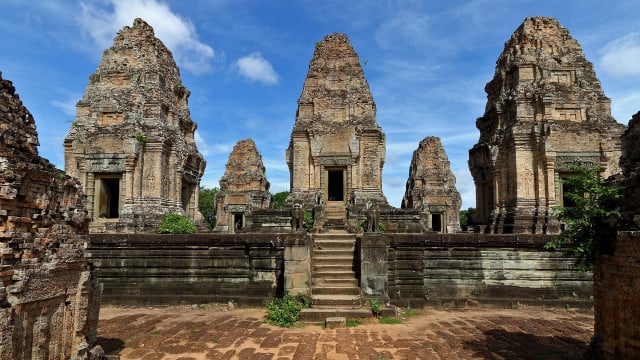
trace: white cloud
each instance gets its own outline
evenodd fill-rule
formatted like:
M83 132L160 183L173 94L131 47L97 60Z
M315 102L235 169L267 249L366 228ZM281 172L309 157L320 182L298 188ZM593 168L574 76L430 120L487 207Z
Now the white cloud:
M63 101L61 100L53 100L49 103L55 107L58 108L66 115L73 117L75 117L76 113L76 104L78 100L82 97L77 94Z
M194 136L195 141L199 151L204 156L214 155L219 154L227 154L231 152L233 145L231 144L210 144L206 141L198 130L196 130Z
M113 9L99 7L93 3L82 2L83 11L80 19L80 23L86 33L103 49L109 47L118 30L125 26L131 26L135 18L141 18L152 26L157 37L171 50L180 66L196 74L207 72L211 69L211 61L215 58L214 50L209 46L199 41L195 27L191 21L183 18L172 11L167 4L152 0L107 0Z
M640 91L631 91L623 93L617 96L612 96L612 114L617 121L623 124L627 124L633 115L640 110Z
M470 207L475 207L476 198L474 181L468 168L458 168L453 171L456 178L456 188L459 192L462 198L462 203L461 210L466 209Z
M235 62L234 66L241 75L252 81L260 82L269 85L274 85L278 83L279 77L269 62L259 53L256 52L240 58Z
M603 54L601 58L601 64L604 70L612 75L621 77L628 76L640 76L640 48L640 33L635 32L607 43L602 50Z

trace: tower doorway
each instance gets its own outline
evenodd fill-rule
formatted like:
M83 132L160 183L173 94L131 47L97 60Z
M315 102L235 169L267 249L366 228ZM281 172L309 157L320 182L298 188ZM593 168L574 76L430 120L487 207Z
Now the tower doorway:
M328 201L344 201L344 169L340 168L341 169L332 169L328 170L328 178L327 191Z

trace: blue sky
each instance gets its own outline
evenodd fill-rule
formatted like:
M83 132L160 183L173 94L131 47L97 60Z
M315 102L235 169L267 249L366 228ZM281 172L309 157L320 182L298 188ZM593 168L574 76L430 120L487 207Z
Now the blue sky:
M404 192L412 153L425 136L440 136L457 179L457 186L463 197L463 209L475 205L475 189L467 167L468 151L479 139L474 120L483 115L486 99L484 85L493 78L496 61L506 41L527 16L552 16L557 18L581 44L588 59L593 63L606 95L612 99L612 115L624 125L640 107L640 4L635 0L520 1L516 0L438 1L359 1L329 0L318 1L208 0L83 0L1 0L0 5L0 69L4 78L13 81L22 100L35 117L40 141L39 153L60 168L64 168L62 142L75 116L75 104L82 97L90 74L96 70L103 51L110 46L117 30L132 23L135 17L143 18L154 27L156 34L172 51L180 68L183 83L191 90L189 105L192 118L198 125L197 136L199 149L208 161L202 186L217 187L233 145L241 139L252 138L262 155L273 193L289 189L289 174L284 155L295 119L296 105L316 42L332 32L343 32L348 35L364 66L364 71L377 105L377 120L387 138L387 153L383 176L383 189L391 205L399 206Z

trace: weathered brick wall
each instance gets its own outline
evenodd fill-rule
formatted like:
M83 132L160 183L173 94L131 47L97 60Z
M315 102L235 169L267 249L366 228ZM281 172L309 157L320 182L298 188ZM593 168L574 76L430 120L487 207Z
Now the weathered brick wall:
M232 300L247 304L261 305L263 300L283 293L284 279L284 243L288 239L294 242L306 240L296 240L299 235L279 234L196 234L192 235L110 234L92 234L90 252L94 266L94 274L104 286L102 303L121 304L141 304L154 303L177 304L181 303L194 304L208 302L226 302Z
M543 245L553 237L541 235L435 234L390 234L388 266L389 296L392 302L400 304L447 306L488 305L507 306L520 304L537 304L581 306L590 306L593 284L591 273L579 274L573 267L573 259L564 257L561 252L546 251Z
M34 120L19 99L11 82L3 80L0 75L0 359L80 359L88 357L91 344L95 342L99 308L99 292L84 254L88 221L83 194L77 182L39 156L36 147L38 143Z
M603 255L598 257L594 271L595 344L597 348L597 359L640 359L640 232L627 232L620 234L616 240L614 253L610 255Z

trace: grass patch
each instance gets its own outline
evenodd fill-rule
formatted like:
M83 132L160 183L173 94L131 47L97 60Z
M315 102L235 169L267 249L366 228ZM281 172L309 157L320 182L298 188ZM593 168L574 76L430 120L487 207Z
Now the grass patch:
M402 319L397 317L380 317L379 319L379 323L382 324L400 324L402 323Z
M407 308L409 309L404 310L403 312L403 316L415 316L420 315L420 311L413 309Z
M361 324L359 319L351 320L347 319L346 322L346 326L349 327L355 327Z

